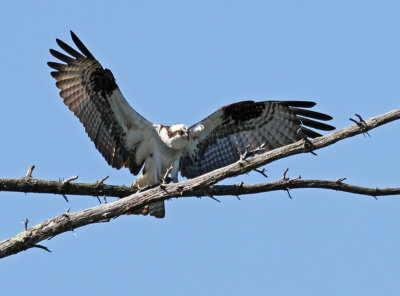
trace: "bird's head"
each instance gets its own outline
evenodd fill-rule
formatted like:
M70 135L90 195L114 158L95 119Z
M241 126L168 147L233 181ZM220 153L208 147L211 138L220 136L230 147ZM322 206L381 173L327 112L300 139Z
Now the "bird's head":
M162 140L166 145L172 149L177 150L181 150L187 145L189 138L188 129L185 125L181 124L175 124L171 126L162 126L160 129L159 133Z

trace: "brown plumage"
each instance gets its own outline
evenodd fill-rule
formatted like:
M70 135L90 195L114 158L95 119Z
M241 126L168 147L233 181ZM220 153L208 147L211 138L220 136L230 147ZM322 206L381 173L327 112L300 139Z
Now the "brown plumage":
M126 167L135 175L141 173L133 185L140 188L159 184L164 175L172 165L171 175L174 182L178 182L178 171L183 177L192 178L232 163L238 160L245 151L263 147L259 152L263 152L295 142L302 139L297 130L301 129L304 135L311 138L321 136L316 130L328 131L333 130L333 126L320 122L333 119L328 115L310 110L316 103L308 101L265 101L261 102L245 101L225 106L189 128L181 124L176 124L169 126L154 124L144 118L131 107L122 95L111 71L102 67L92 54L73 32L70 33L78 51L57 38L57 43L68 55L52 49L50 53L63 63L48 62L49 66L55 70L50 74L57 80L56 85L65 104L79 119L96 148L103 156L109 165L118 169ZM163 202L156 202L138 210L137 213L149 214L161 218L165 214Z
M232 163L240 159L247 149L252 150L263 146L259 153L277 148L301 140L301 136L297 132L300 128L307 137L314 138L322 135L308 127L326 131L333 130L335 127L316 120L327 121L333 119L329 115L301 108L312 108L316 103L308 101L266 101L262 102L244 101L222 107L206 118L193 126L188 130L194 130L199 126L203 126L203 131L198 138L190 142L182 154L180 164L182 176L192 178Z

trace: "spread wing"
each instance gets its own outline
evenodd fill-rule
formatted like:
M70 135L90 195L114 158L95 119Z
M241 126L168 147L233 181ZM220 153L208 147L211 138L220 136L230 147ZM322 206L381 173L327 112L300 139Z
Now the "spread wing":
M138 174L143 164L143 157L138 157L135 152L141 143L153 135L155 131L152 123L148 121L131 108L121 93L110 70L104 69L75 34L71 31L72 40L80 51L74 49L57 38L57 43L69 56L50 48L50 53L64 63L48 62L49 66L56 70L50 73L57 80L56 85L60 90L60 95L63 99L65 104L79 119L84 126L88 135L98 150L112 167L119 169L124 166L129 168L133 174Z
M259 153L277 148L297 141L302 138L298 133L299 127L307 137L314 138L322 135L310 128L327 131L334 130L333 126L320 122L333 119L328 115L305 109L313 107L316 103L307 101L266 101L262 102L244 101L222 107L189 129L189 136L192 132L191 140L183 152L180 161L180 168L182 176L193 178L208 172L235 162L245 153L246 149L250 151L262 147L263 149Z

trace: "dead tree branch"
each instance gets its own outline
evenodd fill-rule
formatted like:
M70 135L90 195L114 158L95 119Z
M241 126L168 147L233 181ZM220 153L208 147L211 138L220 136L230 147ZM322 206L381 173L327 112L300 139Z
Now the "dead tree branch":
M273 191L291 189L309 188L328 189L356 194L372 196L377 196L396 195L400 194L400 188L378 188L362 187L349 184L343 183L344 177L334 181L325 180L297 179L290 179L286 177L276 181L262 183L249 185L214 185L190 192L181 192L180 196L204 196L204 192L212 196L216 196L252 194ZM34 179L27 182L26 178L20 178L16 179L0 179L0 191L28 192L37 193L47 193L67 195L105 196L122 198L137 192L134 188L126 186L107 185L99 183L70 183L68 187L59 186L60 181L51 181Z
M282 190L313 188L316 189L327 189L375 197L379 196L400 195L400 188L380 188L376 187L374 188L357 186L337 181L304 179L304 180L296 178L297 179L283 179L275 181L258 184L246 185L242 184L236 185L213 185L206 189L208 193L214 196L219 196L230 195L234 196L246 194L254 194L258 193ZM204 194L202 195L200 191L198 196L204 196ZM193 195L197 196L195 191ZM184 193L183 196L189 196Z
M52 181L33 178L21 177L23 178L9 179L0 179L0 191L5 191L31 193L49 193L53 194L76 195L101 196L123 197L134 193L138 190L130 187L124 186L107 185L101 182L91 183L76 183L61 181Z
M239 161L233 164L198 177L175 184L168 184L137 193L110 203L102 204L98 206L73 213L66 213L38 224L15 236L0 242L0 258L11 255L36 246L38 242L55 236L63 232L72 231L77 228L93 223L104 222L134 210L151 202L177 197L218 195L217 191L211 194L210 190L222 190L224 186L212 186L223 179L245 173L284 157L302 153L310 152L310 143L313 151L333 144L339 141L370 130L384 124L400 118L400 108L364 121L362 129L358 123L333 133L312 140L306 145L301 141L262 154L253 158ZM373 189L344 184L341 179L334 181L327 181L292 179L285 178L275 182L283 187L271 190L288 190L294 188L325 188L375 196L380 195L399 194L399 188L385 189ZM240 185L235 195L247 193L265 192L267 187L273 182L255 185ZM104 184L96 183L91 186L104 186ZM68 186L74 185L69 182L63 185ZM33 178L26 177L27 183ZM232 195L232 185L228 194ZM326 187L317 187L322 185Z

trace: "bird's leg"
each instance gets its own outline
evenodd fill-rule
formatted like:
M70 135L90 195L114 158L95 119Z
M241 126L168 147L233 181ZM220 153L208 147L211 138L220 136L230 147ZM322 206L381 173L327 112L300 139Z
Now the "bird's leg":
M138 191L136 192L141 192L154 188L158 186L158 184L154 184L156 185L147 185L143 187L139 188L138 187Z
M176 159L172 165L173 167L171 172L171 176L172 180L174 183L178 183L179 182L178 177L179 170L180 164L180 158Z
M172 180L173 179L167 176L171 173L171 172L173 169L173 165L172 163L170 167L169 167L164 175L161 180L161 184L169 184Z

